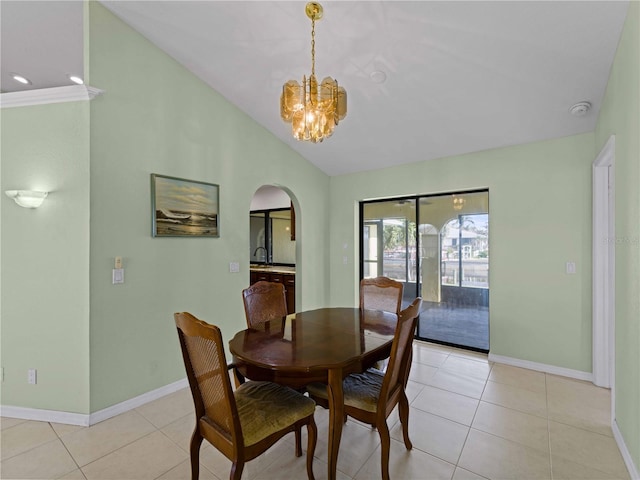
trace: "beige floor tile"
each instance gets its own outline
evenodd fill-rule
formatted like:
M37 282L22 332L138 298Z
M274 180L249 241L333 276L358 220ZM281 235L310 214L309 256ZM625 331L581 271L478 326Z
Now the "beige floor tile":
M4 460L54 440L58 438L55 432L47 422L30 421L26 421L2 430L0 434L0 438L2 447L1 452L1 459L4 463Z
M452 480L485 480L485 477L483 477L474 473L459 467L456 467Z
M434 375L437 373L438 369L435 367L418 363L413 363L410 370L409 379L415 382L422 384L428 384Z
M549 421L551 451L552 459L565 459L588 467L592 469L600 470L619 478L628 478L627 470L614 438L556 422Z
M411 409L415 408L465 425L470 426L480 400L430 386L426 386L411 404Z
M473 359L489 363L490 366L494 363L488 361L488 354L486 353L478 352L470 350L463 349L461 348L449 347L450 353L452 356L456 356Z
M440 366L440 368L444 370L463 374L472 377L476 377L486 381L491 371L491 367L488 361L476 358L459 356L451 354Z
M86 478L80 469L77 469L61 477L60 476L60 480L86 480Z
M88 427L56 423L50 423L51 427L53 428L56 433L58 437L61 437L74 432L85 429L90 428Z
M0 417L0 430L4 430L5 428L9 428L18 425L18 424L26 422L28 420L5 417Z
M137 412L133 410L94 425L89 428L65 435L61 439L79 466L82 467L154 431L154 426Z
M425 479L434 480L443 479L450 480L453 474L455 466L431 455L415 448L407 452L404 443L391 439L389 470L391 479ZM381 451L379 446L370 457L354 478L357 480L369 480L381 478Z
M516 442L542 451L548 454L549 450L549 443L548 424L547 419L540 417L524 413L497 405L481 401L473 422L472 427L478 430Z
M485 385L485 380L480 379L454 372L445 371L440 369L429 381L428 385L446 390L451 392L460 394L479 399L482 395Z
M304 449L302 457L295 457L293 450L285 448L279 456L268 466L255 474L255 480L271 480L294 479L307 479L306 460L306 449ZM316 480L324 479L328 478L327 463L318 458L314 458L313 466L313 470ZM336 475L338 480L348 480L351 478L338 470Z
M194 404L189 387L180 390L156 400L136 408L136 410L155 426L161 428L186 415L194 412Z
M157 478L156 480L191 480L191 465L190 460L185 460L174 468ZM199 480L222 480L207 469L202 465L200 465L199 476ZM228 476L223 478L225 479L229 477Z
M260 456L246 463L243 470L242 480L254 480L261 472L265 470L280 457L285 455L295 457L295 453L293 443L287 443L282 439ZM203 465L215 475L222 479L228 478L231 470L232 464L230 460L208 443L203 442L200 455L201 464ZM306 436L303 445L304 455L306 455Z
M535 392L516 387L509 385L488 381L484 392L482 396L482 400L487 402L534 415L546 418L547 414L546 399L546 395L542 392Z
M421 393L425 386L421 383L416 382L409 380L406 387L405 391L407 398L410 403Z
M82 471L88 480L139 479L153 479L167 472L188 458L188 454L181 449L160 432L156 431L101 458L83 467Z
M505 384L531 391L545 393L546 389L545 377L544 373L507 365L501 364L494 364L488 380L498 383Z
M195 427L195 414L189 414L181 418L162 428L161 431L181 448L189 453L191 437Z
M338 470L350 477L354 476L376 449L379 444L379 436L378 431L353 420L349 419L343 427L338 458ZM318 430L318 439L315 456L326 462L328 461L328 429L327 427ZM397 421L397 415L392 413L389 417L388 424L390 426ZM306 440L306 435L302 437Z
M472 428L463 450L458 466L487 478L504 479L534 479L539 480L551 478L549 454L520 444L473 429Z
M610 390L597 387L591 383L579 381L557 376L547 375L547 388L548 410L549 419L568 424L602 434L612 436L611 423L611 397Z
M441 417L418 410L411 411L409 430L409 436L414 449L418 449L453 464L457 463L469 430L468 427ZM391 431L391 437L398 441L404 446L401 424L398 422Z
M58 478L71 472L77 469L78 467L69 454L59 439L46 443L7 460L2 461L1 471L3 479L51 479Z
M554 480L620 480L630 478L628 477L618 477L599 470L593 469L583 465L558 457L552 456L552 472Z
M449 352L438 350L420 345L416 345L416 342L414 342L413 351L413 362L432 366L438 367L449 357Z

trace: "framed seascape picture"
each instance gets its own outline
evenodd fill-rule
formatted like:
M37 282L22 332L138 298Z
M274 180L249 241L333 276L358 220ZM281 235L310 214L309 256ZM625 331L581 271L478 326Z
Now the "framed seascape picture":
M151 174L152 235L154 237L219 237L219 185L154 174Z

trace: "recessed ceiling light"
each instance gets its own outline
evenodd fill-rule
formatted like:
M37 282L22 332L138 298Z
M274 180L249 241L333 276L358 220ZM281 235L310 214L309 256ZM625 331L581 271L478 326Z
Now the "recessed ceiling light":
M585 116L591 108L591 103L586 101L581 102L577 103L570 107L569 111L572 115L577 116Z
M79 85L83 85L84 83L83 79L81 77L74 75L69 75L68 78L73 82Z
M28 79L25 77L18 74L12 74L12 78L18 82L26 85L30 85L32 82Z

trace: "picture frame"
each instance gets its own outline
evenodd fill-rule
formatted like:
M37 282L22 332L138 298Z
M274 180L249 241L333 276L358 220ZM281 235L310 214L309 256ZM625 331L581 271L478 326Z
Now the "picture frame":
M215 238L219 237L219 185L210 183L156 174L151 174L151 202L152 224L152 237L206 237Z

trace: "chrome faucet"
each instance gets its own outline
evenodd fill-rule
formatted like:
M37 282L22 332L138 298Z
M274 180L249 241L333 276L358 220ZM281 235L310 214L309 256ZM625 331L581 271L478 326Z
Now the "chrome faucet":
M252 257L256 257L257 252L260 250L264 250L264 253L263 258L266 264L267 262L268 264L268 252L266 248L262 246L258 246L253 253Z

